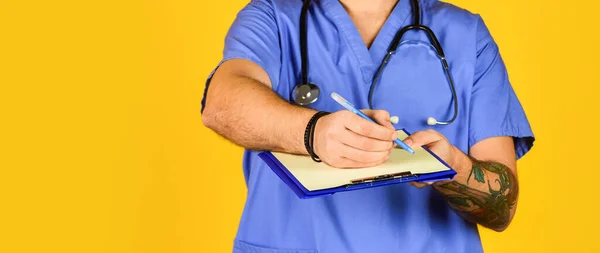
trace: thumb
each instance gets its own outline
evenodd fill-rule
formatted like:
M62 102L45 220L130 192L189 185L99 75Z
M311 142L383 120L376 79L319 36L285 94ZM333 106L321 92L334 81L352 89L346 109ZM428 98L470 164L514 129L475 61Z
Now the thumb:
M438 141L442 139L442 135L435 131L430 129L431 130L427 130L416 132L404 139L404 143L412 148L417 147L426 146L430 144Z
M379 124L385 127L390 129L395 130L395 129L390 120L390 113L384 110L361 110L363 113L372 119Z
M413 182L409 182L409 184L415 187L419 188L423 188L427 186L431 185L431 183L423 182L411 181Z

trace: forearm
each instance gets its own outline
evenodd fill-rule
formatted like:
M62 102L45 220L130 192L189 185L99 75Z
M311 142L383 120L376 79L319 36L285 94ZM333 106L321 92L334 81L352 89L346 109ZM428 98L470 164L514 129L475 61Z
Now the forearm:
M240 75L215 75L207 95L205 108L202 117L205 125L222 136L239 145L249 149L260 150L267 150L299 154L306 154L303 140L304 130L310 118L315 112L314 110L292 105L281 98L266 85L254 79Z
M472 222L480 224L485 227L498 231L504 230L510 223L516 209L519 188L516 176L510 168L500 163L480 161L467 156L460 152L460 165L457 169L458 173L454 180L434 183L433 187L443 194L451 207L462 217Z

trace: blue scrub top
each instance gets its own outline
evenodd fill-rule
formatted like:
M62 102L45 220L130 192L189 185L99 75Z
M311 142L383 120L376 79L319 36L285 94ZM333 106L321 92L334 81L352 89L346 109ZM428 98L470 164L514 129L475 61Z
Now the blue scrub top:
M283 253L310 252L329 253L352 252L384 253L395 252L483 252L477 226L463 219L451 210L441 195L430 187L420 189L404 184L340 193L320 198L300 200L253 151L246 150L243 162L244 175L247 183L247 199L234 244L233 253ZM431 116L443 121L452 117L452 96L439 61L432 50L425 34L421 32L408 32L387 66L375 90L373 100L374 109L383 109L400 118L397 128L405 128L411 132L432 128L444 134L451 143L467 153L470 147L484 139L495 136L514 136L517 158L522 157L533 145L533 134L523 109L512 88L497 46L480 16L446 3L432 0L421 0L422 22L435 32L446 54L456 86L459 105L458 119L450 125L428 126L425 120ZM410 1L402 0L396 5L371 47L367 48L347 12L337 0L316 0L311 3L308 16L309 81L321 87L321 98L311 108L331 112L343 109L328 96L336 91L360 108L368 108L368 94L372 78L397 30L412 23ZM239 14L226 37L223 61L235 58L250 60L262 67L269 75L273 88L283 99L290 100L291 91L301 80L299 25L302 0L252 0Z

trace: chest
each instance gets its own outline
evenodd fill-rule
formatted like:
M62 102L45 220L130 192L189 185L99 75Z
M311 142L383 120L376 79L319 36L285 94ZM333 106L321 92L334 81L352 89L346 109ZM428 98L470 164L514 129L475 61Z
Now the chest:
M365 45L365 47L370 48L381 29L390 13L390 11L386 10L380 10L382 11L368 12L357 12L349 11L348 14L353 23L361 37L361 38Z
M372 97L373 109L383 109L400 118L397 128L405 128L411 132L432 128L436 129L451 139L466 139L470 94L472 89L475 60L475 37L471 28L447 27L439 20L430 17L427 24L436 34L446 54L450 68L450 73L454 82L459 106L459 116L451 126L427 126L427 117L433 117L441 121L450 119L454 112L452 91L441 63L427 36L421 32L415 31L407 32L403 37L400 44L379 75L378 81L374 79L397 31L410 24L409 14L397 10L382 24L360 20L355 23L347 13L332 13L331 9L327 11L314 10L308 21L307 46L308 81L319 86L320 96L316 102L307 106L316 110L335 111L344 109L329 96L334 92L338 93L361 109L369 108L369 97ZM295 22L285 24L282 40L283 49L281 73L277 91L283 98L289 98L294 87L301 82L302 68L302 60L300 56L300 44L297 38L298 26ZM372 41L370 49L365 41Z

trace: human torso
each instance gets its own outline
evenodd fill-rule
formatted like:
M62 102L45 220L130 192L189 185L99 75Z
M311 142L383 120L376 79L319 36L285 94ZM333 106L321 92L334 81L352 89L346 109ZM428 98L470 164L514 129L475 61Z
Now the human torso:
M244 171L248 187L248 197L236 239L237 248L246 248L245 252L319 252L323 253L352 252L482 252L476 225L466 221L454 213L439 194L430 188L418 189L408 185L401 184L336 194L313 199L300 200L270 169L258 156L258 152L247 150L244 159ZM475 33L471 16L451 6L434 1L423 1L423 23L431 27L437 35L447 55L461 104L460 117L452 125L431 127L426 124L427 117L432 116L442 119L450 117L452 112L451 93L439 65L419 41L429 41L423 34L407 32L406 39L416 42L406 44L392 57L374 92L373 108L386 110L400 118L399 129L404 128L410 132L433 128L445 135L454 145L466 152L468 145L468 102L472 84L475 59ZM397 30L411 23L410 6L407 0L400 1L380 29L373 25L361 33L341 4L334 0L322 0L311 3L308 26L309 81L318 85L321 90L321 98L308 106L316 110L335 111L343 109L327 95L336 91L360 108L368 108L367 97L373 76ZM290 99L291 92L300 79L300 43L298 39L300 12L302 1L276 0L274 4L277 17L283 63L279 80L273 80L273 88L283 99ZM370 48L364 43L373 40Z

